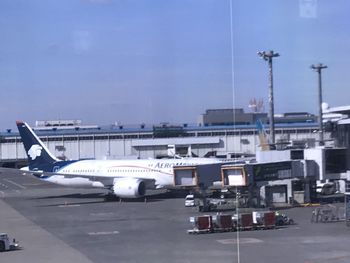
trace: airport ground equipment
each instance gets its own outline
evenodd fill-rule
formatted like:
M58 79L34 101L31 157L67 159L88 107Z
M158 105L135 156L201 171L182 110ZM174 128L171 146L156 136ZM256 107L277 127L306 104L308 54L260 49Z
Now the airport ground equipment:
M294 224L294 220L288 217L286 214L278 212L277 210L275 213L275 220L276 226L292 225Z
M215 215L203 215L190 217L190 221L194 227L186 232L190 234L213 233L219 232L238 231L264 230L266 229L275 229L281 226L286 225L294 224L294 221L285 215L281 213L277 213L273 211L255 211L251 212L247 212L238 214L224 214L218 213Z
M224 211L231 210L231 211L235 210L236 205L236 201L232 199L225 199L205 198L201 198L198 203L198 211L201 212L206 212L217 211L215 212Z
M213 216L213 228L214 232L225 232L232 231L236 230L237 226L236 222L232 219L232 215L228 214L223 214L217 213L217 214Z
M320 194L321 195L332 195L336 193L337 189L336 183L332 182L327 182L329 183L318 183L316 186L316 193Z
M8 234L4 233L0 233L0 252L2 252L7 251L20 249L19 245L14 238L11 242Z
M277 223L276 217L276 213L273 211L254 211L253 213L252 211L253 227L256 229L271 229L276 227Z
M333 205L327 204L329 205L325 205L315 208L312 213L311 222L314 223L318 223L335 222L344 221L345 219L345 211L344 207L340 207Z
M190 222L192 223L193 227L192 229L188 230L187 231L188 234L199 234L206 233L225 232L236 231L237 229L237 220L234 219L231 214L222 214L218 213L215 215L205 215L190 217Z
M192 234L209 233L213 232L213 225L212 216L210 215L201 215L203 216L190 217L190 222L192 223L193 227L193 229L186 231L190 234Z
M252 230L253 228L253 220L252 213L242 213L244 214L239 214L237 218L238 218L238 222L237 223L239 230Z
M254 211L252 212L254 228L257 229L270 229L277 228L283 226L291 225L295 224L293 219L289 217L285 214L278 211Z

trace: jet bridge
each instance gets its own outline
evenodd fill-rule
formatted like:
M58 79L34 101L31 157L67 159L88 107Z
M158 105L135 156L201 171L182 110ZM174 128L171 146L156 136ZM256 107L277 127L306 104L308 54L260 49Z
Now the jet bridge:
M205 164L189 166L176 166L172 169L174 169L174 184L175 188L193 188L198 187L203 188L207 188L213 185L213 183L220 180L221 163L213 163L211 164Z
M174 186L178 188L193 188L195 187L208 188L212 187L217 188L227 188L239 186L248 186L248 181L247 177L248 175L245 171L244 164L236 165L238 164L230 164L216 163L214 164L208 164L188 166L184 166L174 167Z
M237 165L232 165L228 164L226 165L222 165L221 170L221 182L223 187L226 188L234 187L239 186L247 186L248 184L248 176L245 170L244 165L245 164Z

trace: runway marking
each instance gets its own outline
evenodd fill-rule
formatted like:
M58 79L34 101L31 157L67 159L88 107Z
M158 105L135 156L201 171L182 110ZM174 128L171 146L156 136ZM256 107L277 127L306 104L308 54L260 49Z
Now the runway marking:
M7 182L12 184L22 189L26 189L26 187L15 182L9 179L3 179L4 181L8 181Z
M301 228L297 226L293 226L295 227L287 227L277 228L275 229L279 231L284 230L290 230L291 229L298 230Z
M114 235L119 234L119 231L101 231L99 232L89 232L88 235L94 235L92 236L101 235Z
M59 205L57 206L61 208L72 207L78 207L82 205L79 204L61 204L63 205Z
M43 184L41 183L25 183L21 185L25 186L37 186Z
M239 241L240 244L250 244L261 243L264 241L259 239L253 238L240 238ZM235 239L220 239L222 240L218 240L216 241L222 244L227 245L237 244L237 240Z
M115 214L116 213L110 212L105 212L103 213L90 213L90 216L111 216Z

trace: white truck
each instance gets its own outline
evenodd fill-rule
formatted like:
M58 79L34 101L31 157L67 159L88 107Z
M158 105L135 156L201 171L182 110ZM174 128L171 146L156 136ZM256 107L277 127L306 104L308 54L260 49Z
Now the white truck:
M18 244L15 240L14 238L12 242L11 242L9 238L8 234L4 233L0 233L0 252L14 250L16 250L20 248Z

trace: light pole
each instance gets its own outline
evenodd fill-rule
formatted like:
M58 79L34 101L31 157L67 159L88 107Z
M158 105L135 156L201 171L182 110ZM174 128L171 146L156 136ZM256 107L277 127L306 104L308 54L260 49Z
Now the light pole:
M322 79L321 77L322 73L322 69L328 68L326 67L328 66L321 64L323 63L321 63L314 65L314 64L310 66L311 68L312 69L318 73L318 93L319 103L318 107L319 111L319 144L320 146L324 145L323 126L322 107Z
M268 61L269 71L269 116L270 136L270 142L271 144L275 144L275 139L274 120L274 110L273 91L273 76L272 63L272 59L275 57L279 57L280 55L271 50L272 51L265 52L267 51L258 52L258 55L266 61Z

